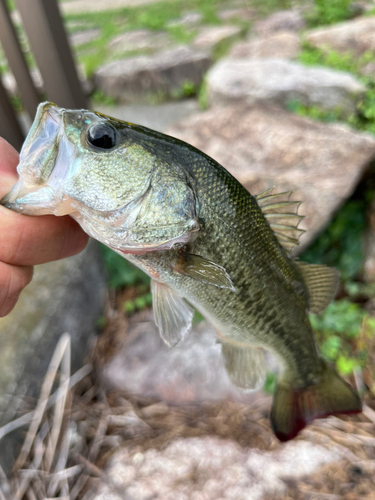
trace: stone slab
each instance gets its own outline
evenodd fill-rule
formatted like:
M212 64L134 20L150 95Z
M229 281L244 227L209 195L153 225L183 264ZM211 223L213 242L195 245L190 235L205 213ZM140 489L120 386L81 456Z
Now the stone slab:
M310 67L294 62L283 59L251 59L249 60L224 58L210 69L206 78L210 105L224 105L241 100L252 104L258 102L270 102L280 105L285 105L290 101L298 101L306 105L318 106L324 109L339 109L343 113L350 114L354 112L358 101L366 93L366 87L357 79L349 73L318 67Z
M316 47L327 50L334 50L343 53L350 53L356 56L360 56L366 52L375 52L375 16L357 18L353 20L327 27L317 28L306 33L305 37L307 42Z
M168 129L166 132L193 145L215 159L242 183L251 193L256 194L275 185L278 191L294 191L293 199L303 201L299 212L307 217L300 226L308 231L301 237L301 249L305 248L325 227L334 213L353 192L375 154L375 141L372 136L354 131L343 125L318 123L308 119L296 116L279 108L268 106L245 106L241 104L214 109L195 115Z
M238 59L269 58L275 58L294 59L297 57L300 50L300 40L299 36L291 32L282 32L280 31L267 37L252 39L248 41L235 44L232 48L229 54L229 58Z
M193 46L198 49L205 50L213 50L222 43L227 42L233 40L240 35L242 30L239 26L233 25L224 25L222 26L217 26L205 27L201 28L198 34L193 42Z
M152 56L142 56L123 59L104 65L95 72L94 79L95 87L101 90L108 95L121 101L130 103L146 101L152 96L157 95L159 99L170 97L181 91L184 83L188 82L197 86L201 83L204 75L210 64L210 56L206 53L183 46L175 49L159 53Z
M169 41L167 33L163 32L155 32L143 29L126 32L115 37L109 42L109 48L117 52L124 52L148 50L156 51L166 47Z
M153 448L144 451L121 448L112 457L106 472L108 478L118 491L126 492L131 499L200 500L261 500L265 498L286 498L288 483L312 473L323 465L344 459L344 449L337 446L330 447L303 441L290 442L271 451L266 451L242 447L234 441L220 439L215 436L181 438L173 441L159 450ZM93 498L97 500L118 500L124 497L103 483Z
M305 21L300 11L296 9L291 9L289 10L283 10L272 13L270 16L255 23L254 29L254 33L262 37L265 37L273 34L278 31L288 31L297 32L305 27Z

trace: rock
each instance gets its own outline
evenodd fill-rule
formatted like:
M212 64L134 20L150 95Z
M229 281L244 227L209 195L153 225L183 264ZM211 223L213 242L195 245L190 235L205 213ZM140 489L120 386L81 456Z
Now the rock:
M169 134L190 143L215 159L235 176L251 193L255 194L273 186L277 186L277 191L294 191L293 199L304 201L298 212L308 217L302 221L300 227L308 230L301 238L300 250L306 247L328 223L333 214L352 193L375 153L375 141L372 136L352 131L346 126L320 123L296 116L283 110L266 105L248 106L241 104L215 109L193 116L167 130Z
M281 59L257 59L245 60L228 58L220 61L210 69L206 77L209 102L214 105L224 105L241 100L249 103L262 102L272 102L283 106L289 101L296 100L306 105L315 105L325 109L340 109L343 113L350 114L356 110L356 102L366 93L366 87L350 74L325 68L305 66L301 64Z
M290 32L278 32L265 38L259 38L248 41L235 44L230 52L228 57L234 59L249 59L258 58L262 59L269 58L295 59L298 55L300 48L300 40L298 35Z
M104 65L95 72L94 79L95 86L106 94L123 102L128 102L132 103L147 100L151 96L157 94L159 98L171 96L176 92L180 92L183 85L187 82L197 85L201 83L203 76L210 64L210 57L205 53L184 47L180 47L175 49L150 56L142 56L124 59Z
M265 396L260 392L246 393L238 389L231 383L224 366L224 362L221 353L221 345L216 342L216 335L213 329L203 322L198 325L173 349L169 349L161 339L157 328L154 322L153 313L150 311L134 317L124 338L122 346L116 349L116 354L105 366L101 377L109 390L124 389L134 394L150 397L156 397L164 401L176 404L221 400L229 400L240 401L248 404Z
M67 2L61 2L60 8L63 15L85 14L93 12L113 11L130 7L137 7L158 2L159 0L105 0L107 1L99 0L71 0Z
M35 397L39 392L41 382L45 375L57 342L61 335L67 331L71 336L72 346L72 372L76 371L82 364L85 356L88 352L88 343L96 331L96 324L104 304L106 284L98 243L92 241L86 250L77 256L36 267L33 280L21 295L18 303L12 313L0 320L0 395L0 425L13 418L12 405L8 403L12 394L16 407L25 394ZM10 435L1 441L0 452L0 464L7 469L11 466L15 435Z
M262 451L255 449L242 447L236 442L214 436L202 436L175 440L158 450L151 448L140 451L140 446L135 450L120 448L112 457L106 471L106 478L116 487L112 489L103 482L94 496L94 500L117 500L124 497L116 493L115 488L119 491L127 491L129 498L138 499L158 498L165 500L216 500L221 499L250 500L260 500L264 498L278 498L288 492L286 478L292 481L312 473L321 466L345 458L344 449L337 446L325 447L305 441L295 441L287 443L274 451Z
M202 14L199 12L189 12L185 14L179 19L168 22L167 27L183 26L186 28L193 28L201 22L203 18Z
M202 28L197 36L193 42L193 46L199 49L204 49L213 50L222 43L228 42L234 39L239 36L242 30L239 26L230 25L226 26L218 26L206 27Z
M167 45L169 40L167 34L164 32L156 32L144 29L140 29L124 33L113 38L109 44L109 48L117 52L125 52L145 50L149 50L156 51L161 49Z
M375 202L373 201L370 206L368 216L368 228L365 235L364 248L364 255L363 278L367 283L375 283Z
M246 8L228 9L223 10L218 13L218 18L224 22L229 21L233 19L239 19L243 21L251 21L256 15L256 9L249 7Z
M279 11L272 14L268 17L255 23L254 30L255 33L262 37L265 37L273 34L278 31L290 31L297 32L305 27L305 23L304 19L301 14L298 10L286 10L282 11Z
M323 28L317 28L306 33L306 41L313 46L325 50L334 50L343 53L350 53L356 56L359 56L367 52L375 52L375 17L363 17L332 26Z
M96 105L95 110L107 115L112 116L121 120L132 122L161 132L167 127L198 111L199 107L196 99L185 99L153 105L123 105L112 107Z
M83 31L82 31L72 34L69 36L71 44L74 46L77 46L85 44L94 40L96 40L100 37L100 33L101 33L100 29L91 29Z

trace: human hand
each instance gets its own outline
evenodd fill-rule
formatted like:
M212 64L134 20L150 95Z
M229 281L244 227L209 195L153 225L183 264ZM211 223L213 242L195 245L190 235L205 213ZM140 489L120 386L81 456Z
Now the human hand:
M21 292L31 280L33 272L32 266L60 259L74 255L83 250L87 243L88 237L70 216L58 217L50 215L38 217L32 217L16 213L0 205L0 317L7 315L14 307ZM13 186L17 180L16 167L18 163L18 154L4 139L0 138L0 200Z

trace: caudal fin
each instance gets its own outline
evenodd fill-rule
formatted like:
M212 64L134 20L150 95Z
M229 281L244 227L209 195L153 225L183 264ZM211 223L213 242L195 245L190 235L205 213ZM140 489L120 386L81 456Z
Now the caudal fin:
M304 428L316 418L323 418L330 415L358 413L362 411L362 404L358 394L329 367L325 367L324 371L320 380L317 384L308 386L303 389L294 389L285 384L281 381L276 388L273 404L271 411L271 424L276 437L281 441L287 441L292 439Z

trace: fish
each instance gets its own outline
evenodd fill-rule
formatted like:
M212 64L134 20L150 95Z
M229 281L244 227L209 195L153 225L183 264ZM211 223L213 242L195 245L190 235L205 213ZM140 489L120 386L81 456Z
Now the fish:
M317 313L324 309L334 297L339 281L338 271L326 266L301 262L291 254L302 232L298 226L303 217L298 214L299 202L290 201L290 192L276 193L270 188L254 197L220 164L191 145L153 130L92 111L63 109L47 101L39 105L35 119L20 153L19 180L1 202L6 208L31 216L50 214L73 217L89 235L109 247L151 276L154 317L162 339L170 346L176 345L190 330L195 309L199 311L215 329L229 377L234 384L245 390L256 390L263 385L266 372L264 352L268 351L276 357L280 368L270 414L271 426L276 437L282 442L290 440L315 419L330 415L359 413L362 409L360 396L320 356L308 313Z

